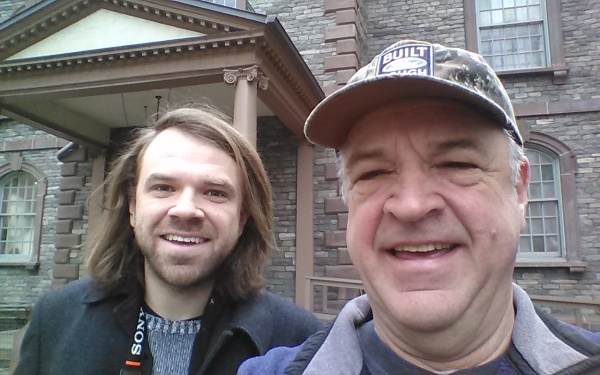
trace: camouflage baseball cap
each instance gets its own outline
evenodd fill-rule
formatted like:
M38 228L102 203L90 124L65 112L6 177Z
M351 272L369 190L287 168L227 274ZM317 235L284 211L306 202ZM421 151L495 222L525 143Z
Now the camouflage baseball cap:
M518 129L511 102L501 82L493 70L480 55L464 50L420 41L404 40L393 44L378 55L368 64L355 73L344 87L333 93L316 106L306 121L304 131L309 141L327 147L339 149L343 144L352 125L360 116L373 109L403 99L426 98L448 98L474 105L487 112L511 133L517 143L522 145L523 141Z

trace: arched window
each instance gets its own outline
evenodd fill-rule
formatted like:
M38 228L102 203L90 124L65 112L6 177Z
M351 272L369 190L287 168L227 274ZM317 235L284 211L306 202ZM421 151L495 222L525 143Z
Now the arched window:
M530 163L530 183L528 189L529 202L526 213L526 220L527 226L521 236L516 267L567 267L572 272L580 272L585 270L586 264L582 260L578 222L575 176L577 171L577 163L575 155L565 144L547 134L531 131L525 146L528 159Z
M47 184L45 176L36 168L32 165L23 161L20 156L12 157L10 162L0 167L0 266L24 266L34 270L39 264L39 252L41 238L42 216Z
M521 236L519 250L519 255L524 258L528 257L539 258L560 257L564 255L564 235L560 179L560 165L556 155L540 148L529 148L526 152L530 165L530 183L528 189L529 202L526 214L526 220L527 226Z
M22 258L29 259L33 253L37 192L37 181L31 174L20 171L10 173L0 180L0 254L17 258Z

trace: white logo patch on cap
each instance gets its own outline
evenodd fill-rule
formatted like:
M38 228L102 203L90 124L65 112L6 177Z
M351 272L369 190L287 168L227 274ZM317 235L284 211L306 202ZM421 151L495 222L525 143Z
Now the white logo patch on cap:
M419 44L410 44L396 47L387 51L378 58L376 75L399 74L433 75L433 49L431 45Z

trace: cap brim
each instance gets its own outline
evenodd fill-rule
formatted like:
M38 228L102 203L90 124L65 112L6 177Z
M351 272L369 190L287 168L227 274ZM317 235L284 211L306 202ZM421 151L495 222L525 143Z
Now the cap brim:
M363 115L369 111L396 101L406 99L429 98L446 98L468 103L479 107L490 115L498 119L505 128L510 130L512 126L512 120L507 118L503 110L495 103L476 94L463 86L432 76L386 75L365 79L356 83L348 85L332 94L317 105L306 121L305 134L309 141L327 147L338 149L342 146L353 124Z

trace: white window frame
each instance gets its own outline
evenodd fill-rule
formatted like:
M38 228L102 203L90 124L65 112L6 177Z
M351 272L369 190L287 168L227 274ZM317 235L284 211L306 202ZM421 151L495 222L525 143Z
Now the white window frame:
M545 16L549 47L548 51L550 58L547 62L548 66L545 68L538 68L502 71L497 72L500 76L507 75L534 74L547 73L552 74L554 84L565 84L567 80L569 69L565 57L564 39L563 32L561 2L560 0L545 0ZM480 52L478 41L478 27L476 5L477 0L463 0L463 5L465 24L465 45L468 50L476 52Z
M3 182L15 172L22 172L27 173L32 176L36 185L35 192L35 209L33 243L31 253L23 256L16 256L13 254L0 254L0 266L24 266L28 269L37 269L39 266L39 259L41 240L42 219L43 213L44 202L47 189L47 180L43 173L31 164L24 162L21 157L13 157L11 162L0 166L0 182Z
M530 214L532 205L536 203L552 201L557 203L556 211L557 227L559 240L558 243L558 251L554 252L547 251L541 252L519 252L517 256L519 260L538 260L558 258L562 259L566 258L565 228L564 225L565 217L563 209L563 205L561 181L560 161L558 156L553 152L538 145L533 145L528 147L528 151L537 152L551 159L552 159L552 166L554 182L555 195L555 199L541 198L534 198L531 194L531 187L533 186L531 180L528 188L529 204L527 208L526 219L528 227L521 236L521 241L526 239L531 242L531 238L535 233L528 233L533 229L529 226L531 222L531 218ZM545 224L544 220L545 216L541 216L543 226ZM531 165L532 171L535 166ZM545 241L546 237L543 235Z
M482 25L480 17L481 13L480 6L480 0L475 0L475 5L477 28L477 36L478 50L483 55L483 51L481 33L483 29L506 29L510 27L523 26L541 23L543 43L543 64L540 66L527 66L517 65L510 68L506 68L506 63L501 66L497 66L494 61L490 56L484 56L490 65L498 72L506 71L532 69L543 69L551 66L550 41L548 26L548 14L546 8L546 0L537 0L540 4L540 20L515 21L502 23L491 23L488 25ZM520 0L488 0L491 1L498 1L503 2L510 1L514 4ZM509 53L497 55L504 57L510 54ZM518 49L515 57L518 59ZM503 39L503 44L505 43L507 39ZM532 0L525 0L528 2ZM494 48L492 45L492 52Z
M5 258L13 258L19 260L28 260L33 252L35 224L35 213L37 182L33 175L26 172L18 171L20 172L12 172L4 176L0 180L0 254ZM26 231L27 239L22 237L22 231ZM21 196L21 194L26 194L31 196ZM13 186L16 180L17 186Z

